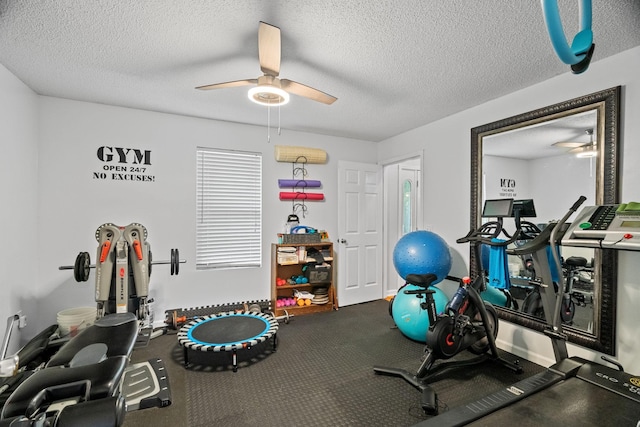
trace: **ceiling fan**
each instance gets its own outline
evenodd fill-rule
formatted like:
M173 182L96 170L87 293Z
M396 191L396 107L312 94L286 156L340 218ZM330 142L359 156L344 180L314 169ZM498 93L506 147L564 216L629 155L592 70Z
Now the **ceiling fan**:
M257 85L249 90L249 99L261 105L274 106L286 104L289 100L289 93L327 104L332 104L337 98L321 91L291 80L278 78L280 70L281 54L281 39L280 28L274 26L261 21L259 25L258 38L259 59L260 67L264 75L254 79L239 80L195 87L200 90L208 90L253 85Z
M594 129L585 129L585 134L589 136L589 142L571 141L563 141L552 144L553 146L565 148L570 148L569 153L574 153L578 157L593 157L597 155L597 148L593 138Z

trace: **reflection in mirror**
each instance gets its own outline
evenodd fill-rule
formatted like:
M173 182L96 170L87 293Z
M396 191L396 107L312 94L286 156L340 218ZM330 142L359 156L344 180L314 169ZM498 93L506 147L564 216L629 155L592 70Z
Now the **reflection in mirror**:
M484 200L506 198L521 200L533 199L536 214L521 219L541 228L551 220L559 218L581 194L587 197L586 205L618 203L617 166L618 105L620 88L617 87L472 129L471 225L474 229L482 222L481 211ZM616 256L613 251L570 247L562 247L563 271L567 286L563 291L563 319L570 341L610 354L614 353ZM511 255L508 264L512 285L510 292L513 300L509 307L498 307L500 316L507 320L539 330L544 328L544 316L535 287L529 281L538 279L531 259ZM505 219L505 229L516 229L513 219ZM474 275L475 258L471 252L471 264Z
M530 200L529 209L519 216L539 228L562 215L563 200L576 200L581 194L587 197L586 205L595 205L595 156L585 156L585 152L597 154L597 133L597 109L584 112L517 129L488 136L483 138L482 171L482 200L505 198ZM561 316L564 326L571 326L591 334L595 323L593 269L594 249L567 247L560 250L566 287L564 293ZM512 309L543 319L544 314L537 286L530 282L540 280L531 256L509 255L508 264L511 282ZM507 229L515 230L513 221L504 220ZM563 188L559 194L553 190Z
M412 203L412 195L413 193L411 180L405 179L402 185L402 236L412 231L413 223L412 218L413 214Z

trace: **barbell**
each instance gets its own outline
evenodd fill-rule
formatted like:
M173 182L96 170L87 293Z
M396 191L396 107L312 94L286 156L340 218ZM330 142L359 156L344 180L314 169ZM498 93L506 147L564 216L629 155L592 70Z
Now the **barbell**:
M179 316L176 310L170 312L165 320L165 324L171 329L176 330L182 327L186 322L202 316L198 316L188 317L185 315ZM276 316L271 312L266 313L278 321L284 321L286 325L289 323L290 319L294 317L294 314L290 314L284 309L284 315ZM262 313L262 310L258 304L252 304L250 305L244 304L244 312Z
M78 282L83 282L87 281L89 277L90 269L95 268L96 264L91 264L89 252L80 252L77 256L73 266L69 265L59 267L59 270L74 270L74 279ZM164 265L169 264L171 268L171 275L179 275L179 264L186 263L186 260L180 260L178 248L174 249L171 249L171 255L170 260L153 261L151 252L149 252L149 275L151 275L151 265Z

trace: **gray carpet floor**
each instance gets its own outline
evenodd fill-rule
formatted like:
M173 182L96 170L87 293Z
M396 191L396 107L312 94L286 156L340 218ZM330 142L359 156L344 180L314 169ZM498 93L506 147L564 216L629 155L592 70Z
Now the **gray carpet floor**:
M342 308L337 311L294 317L289 324L281 323L277 334L278 346L274 353L271 340L239 354L239 370L235 374L230 368L230 354L189 352L190 367L186 370L183 364L183 349L178 345L176 335L171 333L152 340L148 347L134 350L132 362L158 357L164 360L171 387L172 404L164 408L153 408L127 413L124 427L147 426L209 426L223 424L238 426L410 426L426 418L420 407L420 393L400 378L373 374L373 365L398 367L416 372L425 345L407 339L396 328L388 312L388 302L380 300ZM523 374L518 375L492 362L444 372L433 379L432 385L438 394L440 411L466 403L542 370L538 365L522 360ZM503 352L504 359L516 360L515 356Z

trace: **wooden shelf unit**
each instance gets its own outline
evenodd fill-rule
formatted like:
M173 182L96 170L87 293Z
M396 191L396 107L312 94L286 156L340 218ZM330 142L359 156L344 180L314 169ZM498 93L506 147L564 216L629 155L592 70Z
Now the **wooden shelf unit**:
M335 287L335 275L333 246L332 242L323 242L319 243L300 243L272 244L271 257L272 262L271 271L271 301L272 307L276 316L280 316L285 314L285 310L290 315L300 315L337 310L338 306ZM277 286L276 281L277 278L288 279L294 276L303 275L302 267L308 262L299 262L295 264L278 264L277 250L281 247L304 247L308 250L310 248L314 248L320 251L328 251L330 257L325 257L325 262L331 265L331 281L328 283L311 283L290 285L289 284ZM328 295L329 301L325 304L312 304L308 306L300 306L296 305L283 307L277 307L276 304L278 297L294 297L294 290L313 292L314 287L324 287L328 288Z

